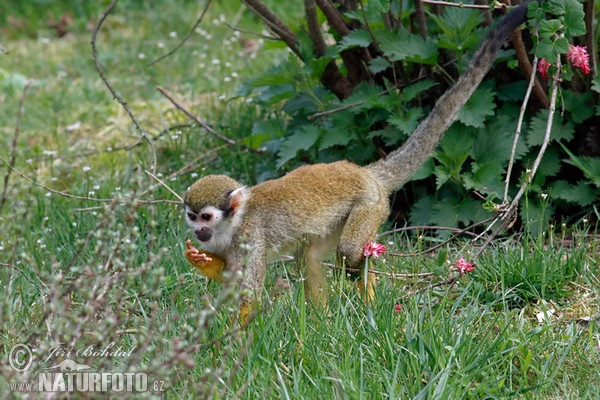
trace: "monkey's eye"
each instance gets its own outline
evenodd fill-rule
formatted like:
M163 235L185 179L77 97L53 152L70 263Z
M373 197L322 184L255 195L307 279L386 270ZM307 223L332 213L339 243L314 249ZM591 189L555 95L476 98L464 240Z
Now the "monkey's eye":
M212 215L207 213L203 213L201 216L201 218L205 221L209 221L212 217Z
M197 215L193 213L189 213L187 214L188 218L192 221L195 221L197 219Z

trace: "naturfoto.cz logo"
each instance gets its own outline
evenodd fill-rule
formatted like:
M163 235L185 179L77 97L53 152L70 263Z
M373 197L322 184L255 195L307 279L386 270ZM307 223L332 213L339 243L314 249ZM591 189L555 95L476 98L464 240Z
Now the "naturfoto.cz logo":
M129 356L133 350L125 351L120 347L114 349L114 343L110 343L106 348L96 349L90 346L79 349L77 351L59 346L52 347L41 363L50 365L37 374L37 381L17 382L10 382L10 391L17 392L111 392L117 393L132 392L143 392L147 391L160 392L164 391L164 381L150 380L146 373L138 372L102 372L92 371L92 366L81 364L70 358L63 357L79 356L84 357ZM34 359L31 348L25 344L17 344L10 349L9 356L9 363L12 369L19 373L24 373L30 369ZM63 358L61 362L51 363L50 360L57 357Z

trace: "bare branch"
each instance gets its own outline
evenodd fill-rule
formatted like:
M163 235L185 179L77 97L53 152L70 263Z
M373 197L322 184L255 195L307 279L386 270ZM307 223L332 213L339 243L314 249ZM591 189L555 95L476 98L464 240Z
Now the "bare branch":
M241 0L244 4L264 21L268 28L272 30L294 53L300 56L299 50L297 46L298 40L296 36L290 28L269 8L260 0Z
M475 9L488 10L491 8L486 5L466 4L461 2L457 3L449 2L445 1L429 0L421 0L422 3L437 5L454 7L463 8L468 8ZM509 7L504 4L499 4L494 7L494 9L505 9Z
M328 0L316 0L319 7L327 19L332 28L336 30L340 35L345 36L350 32L350 30L337 10Z
M323 38L318 21L316 9L316 5L315 0L304 0L305 13L308 27L309 36L314 47L316 57L322 56L326 52L327 46Z
M140 142L144 141L152 148L152 171L156 172L157 161L156 158L156 150L154 145L133 114L127 105L127 104L116 91L109 82L99 61L97 56L96 37L104 21L117 4L118 0L113 0L100 17L92 33L91 43L92 51L92 57L97 71L100 77L113 96L113 97L125 110L134 124L141 136ZM134 144L132 148L138 144Z
M203 11L198 19L186 36L182 39L178 45L170 51L151 62L146 65L151 66L156 63L170 56L176 52L194 33L196 29L201 22L209 7L212 0L208 0Z
M168 190L170 192L182 203L184 202L182 197L180 196L172 189L155 175L152 173L146 170L144 172L149 175L155 180Z
M203 121L201 120L177 102L166 90L159 86L157 86L157 90L173 104L177 108L180 110L199 125L211 134L217 138L232 146L237 146L241 148L249 151L259 155L265 155L265 153L259 150L251 148L247 146L240 144L232 139L225 136L215 130Z

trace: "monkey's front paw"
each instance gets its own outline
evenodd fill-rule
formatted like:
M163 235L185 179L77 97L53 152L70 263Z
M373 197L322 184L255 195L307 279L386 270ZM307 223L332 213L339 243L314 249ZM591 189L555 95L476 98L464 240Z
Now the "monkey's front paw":
M219 281L225 264L223 260L208 252L199 250L192 245L190 240L187 240L185 254L187 261L201 273L210 279Z

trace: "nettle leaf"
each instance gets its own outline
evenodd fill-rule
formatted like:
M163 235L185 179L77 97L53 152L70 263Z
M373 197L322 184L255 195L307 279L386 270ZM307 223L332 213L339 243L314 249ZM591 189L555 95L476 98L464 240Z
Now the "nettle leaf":
M555 148L550 147L546 151L541 161L534 178L534 182L541 185L545 184L547 177L555 176L559 172L561 168L561 156ZM530 154L531 160L526 164L529 165L533 164L533 161L537 154ZM531 153L537 153L536 151Z
M479 40L477 35L472 35L473 30L478 26L482 18L482 13L477 10L472 9L448 7L444 11L443 17L431 13L431 16L442 30L443 34L439 36L439 46L454 51L464 51Z
M296 157L297 153L302 150L308 150L316 143L320 135L320 129L314 125L306 125L301 127L293 134L286 139L281 145L278 154L277 167L280 168L288 161Z
M548 117L549 110L540 110L532 119L527 134L527 143L529 147L534 146L541 145L544 139ZM574 132L574 127L572 123L563 123L560 116L555 112L552 123L552 127L550 141L563 140L569 141L573 138Z
M501 85L498 89L497 95L496 96L498 100L505 102L521 102L525 95L527 88L528 83L524 80L520 80L506 85Z
M320 151L326 149L336 146L344 146L348 145L353 138L353 133L347 129L341 129L337 127L327 130L323 135L318 146Z
M429 225L432 221L432 211L435 204L435 199L431 196L424 196L415 202L412 206L409 213L409 219L411 225Z
M409 102L416 98L420 94L439 84L433 80L424 79L406 87L402 90L401 95L401 99L405 102Z
M423 115L423 108L411 108L401 115L399 114L394 115L387 120L393 126L399 130L406 135L410 135L416 128L420 119Z
M490 88L484 87L476 90L458 114L457 120L468 126L477 127L475 128L483 127L486 117L494 115L494 110L496 107L494 100L495 92Z
M437 46L431 38L424 39L417 35L410 33L406 29L402 28L396 33L386 30L378 30L375 35L379 41L380 48L384 53L387 58L391 61L403 61L403 60L431 65L435 65L437 61Z
M563 180L560 180L553 183L550 190L551 196L565 201L577 204L581 206L588 206L594 203L595 200L598 195L598 191L586 182L580 181L575 185Z
M505 113L500 113L497 117L493 119L484 128L478 129L475 134L475 140L470 155L476 162L485 163L495 163L498 167L502 166L509 160L513 145L517 122L511 114ZM519 160L528 152L522 135L516 147L515 159Z
M576 156L565 146L561 142L560 144L567 154L570 156L571 160L566 160L566 162L579 168L583 172L585 176L589 179L598 187L600 187L600 157Z
M369 32L361 29L357 29L350 32L348 35L344 36L339 45L337 46L340 51L346 50L350 48L357 47L368 47L372 40L372 38Z
M386 146L396 146L400 140L406 137L405 135L401 135L397 130L389 128L384 128L386 129L382 129L371 131L367 136L367 138L372 139L376 137L381 138Z
M504 189L503 175L504 169L498 167L497 163L489 163L482 163L484 164L472 163L471 168L472 172L463 173L463 181L466 188L476 190L481 193L500 197Z
M430 176L434 173L435 164L432 158L430 158L424 163L422 165L413 175L410 179L414 181L424 179Z
M376 74L384 71L388 69L392 65L383 57L377 57L375 58L370 60L368 64L368 68L371 73Z
M593 94L589 91L581 93L576 93L569 89L565 89L562 91L565 109L570 112L571 119L576 125L592 117L594 113L593 105L594 101Z
M374 12L381 13L386 13L389 11L390 7L390 0L369 0L367 4L367 9Z

